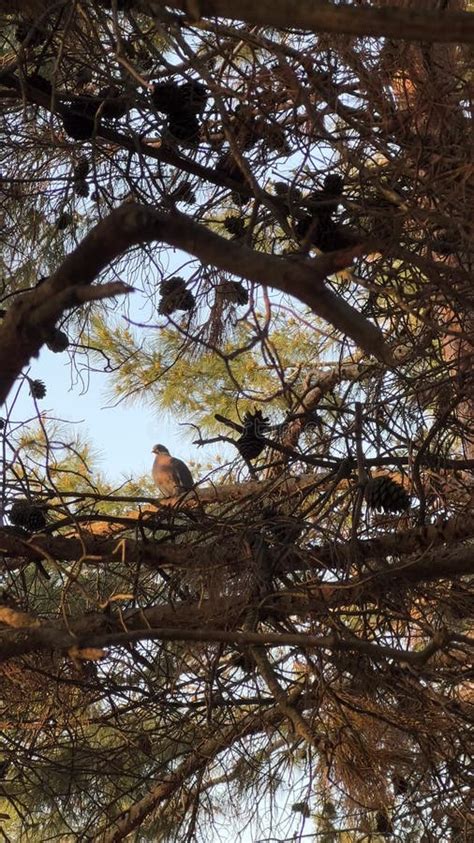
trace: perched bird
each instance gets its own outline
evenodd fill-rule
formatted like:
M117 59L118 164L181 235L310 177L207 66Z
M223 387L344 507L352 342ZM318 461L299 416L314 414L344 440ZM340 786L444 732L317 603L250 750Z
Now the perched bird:
M179 495L193 488L194 482L191 474L187 466L180 460L171 456L167 448L160 444L156 444L152 450L155 455L152 471L153 480L163 495L167 497Z

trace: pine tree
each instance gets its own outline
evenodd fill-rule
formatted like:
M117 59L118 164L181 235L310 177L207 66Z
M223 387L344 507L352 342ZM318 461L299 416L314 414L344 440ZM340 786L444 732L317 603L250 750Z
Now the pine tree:
M279 4L216 3L212 11L170 1L163 16L140 2L83 2L80 6L0 2L2 76L0 401L2 444L0 646L2 744L0 755L2 825L10 839L215 840L223 827L236 838L249 827L254 838L337 840L472 840L468 758L472 609L472 356L469 89L471 83L468 4L398 3L398 15L378 4L336 4L325 12L298 3L285 25ZM106 368L109 396L145 405L181 425L200 462L191 466L196 485L183 496L162 500L150 477L136 477L117 488L97 465L94 445L42 411L56 401L46 370L33 377L27 367L45 345L82 369ZM30 396L32 416L17 418L19 393Z

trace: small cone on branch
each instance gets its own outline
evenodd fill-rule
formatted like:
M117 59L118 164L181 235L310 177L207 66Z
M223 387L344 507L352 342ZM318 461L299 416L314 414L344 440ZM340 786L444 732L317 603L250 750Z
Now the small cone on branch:
M42 508L37 505L33 504L26 500L18 500L12 504L9 514L9 519L12 525L23 528L31 532L36 532L42 530L46 525L46 519Z
M301 192L298 188L294 187L289 183L277 181L273 184L273 188L276 195L283 198L286 198L290 204L294 204L301 200Z
M156 109L162 113L169 114L176 110L177 94L179 87L176 82L166 82L158 83L154 85L151 95L152 102Z
M237 236L242 236L245 232L245 222L241 218L234 216L228 216L224 218L223 224L226 230L230 233Z
M129 111L131 106L131 99L123 94L117 86L107 86L99 91L98 97L102 100L102 103L98 103L97 108L101 108L101 115L107 119L120 119L126 115Z
M376 831L381 834L391 834L393 830L393 827L390 819L385 811L379 811L376 815Z
M200 126L195 114L184 112L180 114L173 114L168 121L168 130L169 134L176 142L186 144L194 145L198 143L200 132Z
M247 460L252 460L259 456L266 446L266 444L262 439L269 430L268 418L263 416L261 410L255 410L253 414L248 412L244 415L243 424L244 429L236 444L237 448L241 456Z
M192 310L195 305L195 299L192 293L187 289L185 280L178 276L163 281L160 286L161 297L158 309L159 313L163 315L170 315L177 310L187 311Z
M29 379L30 392L31 396L37 399L41 399L45 397L46 393L46 388L44 382L38 379Z
M81 180L85 179L88 175L90 171L90 165L89 160L85 157L81 157L74 166L73 173L75 180Z
M63 352L68 348L69 344L69 340L66 334L62 331L58 329L54 329L46 343L47 347L54 353L59 353Z
M249 299L248 292L240 282L229 280L221 283L216 289L216 293L228 302L241 306L247 304Z
M69 111L62 115L63 128L68 136L75 140L88 140L94 135L94 120L88 117L77 114L73 111Z
M378 476L369 480L365 487L364 493L367 506L372 509L381 510L387 513L394 513L406 511L410 506L411 502L410 497L402 486L388 476Z
M208 95L205 86L201 83L195 80L192 80L181 85L178 89L178 95L181 107L189 111L195 115L200 115L204 109L206 104Z
M75 194L83 198L87 198L89 194L90 189L87 181L83 180L76 180L74 183L74 190Z

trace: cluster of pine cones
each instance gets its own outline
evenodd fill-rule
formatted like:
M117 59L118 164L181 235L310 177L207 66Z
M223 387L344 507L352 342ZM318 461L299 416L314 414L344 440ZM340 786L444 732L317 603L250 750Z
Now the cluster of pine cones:
M353 241L335 221L332 216L337 210L344 188L344 179L338 174L329 174L325 178L322 189L312 192L301 201L308 213L294 221L295 232L301 240L306 241L324 252L336 250L352 245Z
M167 316L178 310L183 311L189 311L193 309L196 303L193 294L186 288L186 281L182 278L178 276L163 280L160 286L161 297L158 309L160 314Z
M181 84L170 81L155 84L151 95L152 101L156 109L167 116L167 129L171 137L181 144L195 145L199 139L201 126L198 119L204 110L207 100L207 92L205 86L195 80Z

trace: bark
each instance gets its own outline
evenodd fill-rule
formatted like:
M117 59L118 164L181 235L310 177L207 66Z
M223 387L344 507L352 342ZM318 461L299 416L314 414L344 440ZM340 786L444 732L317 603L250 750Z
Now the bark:
M4 558L3 566L10 571L24 566L25 562L46 561L70 562L79 561L86 566L94 567L111 563L121 557L130 567L140 562L155 569L159 566L170 566L182 569L213 565L210 547L203 545L193 547L191 560L188 546L164 542L159 545L127 538L103 538L82 532L80 538L37 534L27 540L6 529L0 532L0 553ZM438 551L427 553L428 549L451 545L472 537L474 533L474 516L468 511L439 523L403 531L389 532L374 539L342 542L313 547L304 554L304 567L339 569L348 567L355 558L366 560L382 560L387 557L420 554L420 558L405 569L404 576L418 577L422 571L424 579L436 578L444 575L443 571L449 571L451 563L442 561ZM229 538L219 546L219 563L239 566L235 545ZM280 560L277 570L283 572L301 570L293 554L290 560ZM471 567L463 552L458 573L469 573ZM394 566L394 571L399 572L398 566ZM383 577L390 575L384 570ZM235 540L240 544L240 535Z
M173 8L183 12L196 21L202 17L221 17L239 20L259 25L359 36L385 37L403 40L474 43L474 17L468 13L431 11L429 16L416 8L400 9L394 5L380 9L354 4L342 6L316 0L261 0L257 3L252 0L166 0L166 2L150 2L149 7L159 9L164 6Z
M201 17L216 17L233 19L255 25L297 29L354 36L384 37L409 41L474 43L474 18L470 13L432 10L428 15L417 7L420 0L416 0L415 8L398 8L395 0L390 5L380 9L357 4L337 5L321 0L261 0L258 4L252 0L167 0L147 2L135 1L131 6L148 14L155 12L162 20L163 7L183 12L193 22L198 22ZM0 0L0 12L20 12L26 17L47 16L49 12L58 10L62 4L47 0ZM111 8L111 2L103 2L104 6Z

